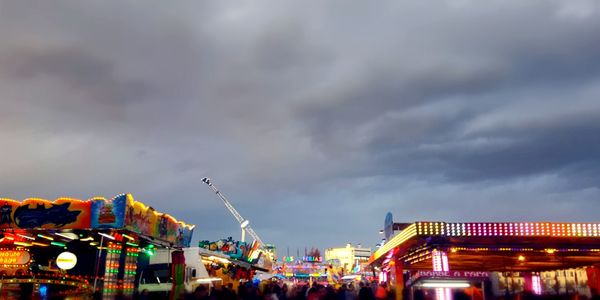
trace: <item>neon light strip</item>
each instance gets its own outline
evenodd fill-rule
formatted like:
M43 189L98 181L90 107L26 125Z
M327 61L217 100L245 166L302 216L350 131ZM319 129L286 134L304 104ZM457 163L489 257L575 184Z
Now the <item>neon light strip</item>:
M72 240L73 240L76 238L66 235L56 232L55 235L60 236L67 239Z
M373 254L372 259L373 261L378 259L389 251L396 247L400 245L409 239L417 235L416 224L411 224L395 236L388 242L381 247Z
M32 246L32 243L28 243L16 241L15 240L14 244L17 245L21 246L26 247Z
M110 240L115 240L115 237L112 236L104 233L99 232L98 234L107 238L112 239Z
M67 245L65 244L60 242L56 242L52 241L51 244L52 245L61 247L65 247Z
M467 282L424 282L421 286L428 288L466 288L470 286L471 285Z
M600 252L600 248L580 249L575 248L553 249L545 249L523 248L471 248L459 247L451 248L451 252L464 251L472 251L476 252L487 251L501 251L524 252L543 252L549 254L553 254L557 252Z
M31 240L35 240L35 238L33 237L21 234L16 234L17 236Z
M449 268L447 255L444 251L434 250L432 252L432 263L433 271L449 271Z
M122 236L132 241L134 240L134 238L128 235L124 234L122 234Z
M543 294L542 293L541 279L539 275L532 275L532 287L534 294L539 295Z
M54 238L47 236L46 236L42 234L37 234L38 237L46 239L52 241L54 240Z

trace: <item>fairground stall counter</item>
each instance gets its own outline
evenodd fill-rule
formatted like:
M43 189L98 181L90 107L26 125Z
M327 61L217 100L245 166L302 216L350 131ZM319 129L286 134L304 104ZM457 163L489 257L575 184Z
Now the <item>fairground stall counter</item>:
M493 223L467 223L419 222L402 224L397 232L390 231L391 222L386 222L388 240L370 258L371 265L378 273L380 280L396 290L396 299L451 299L458 295L475 299L484 299L530 295L558 296L564 298L590 297L600 295L600 223L501 222Z
M96 291L101 291L103 295L118 293L129 295L134 292L137 272L148 260L144 255L151 255L157 248L180 248L189 246L194 226L178 221L168 214L156 212L153 208L136 201L130 194L121 194L110 200L98 197L87 200L60 198L53 201L36 198L30 198L22 201L0 198L0 298L4 299L12 294L38 293L44 295L90 294Z

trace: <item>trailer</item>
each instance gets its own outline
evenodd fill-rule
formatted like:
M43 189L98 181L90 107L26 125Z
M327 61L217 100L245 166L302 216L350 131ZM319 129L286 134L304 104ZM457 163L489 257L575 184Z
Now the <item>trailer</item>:
M175 249L159 249L150 258L149 264L144 267L140 274L138 284L138 291L141 292L145 290L153 294L167 294L171 291L173 286L172 273L172 267L171 256ZM185 269L184 284L186 292L193 292L196 287L200 285L206 285L212 288L214 280L215 281L220 279L210 277L201 259L200 253L201 249L198 247L183 248L185 260Z

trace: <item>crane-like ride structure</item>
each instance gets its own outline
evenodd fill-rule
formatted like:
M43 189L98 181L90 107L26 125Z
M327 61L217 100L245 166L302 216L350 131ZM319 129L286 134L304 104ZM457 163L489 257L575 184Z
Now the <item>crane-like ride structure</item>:
M240 214L233 206L229 201L212 183L210 178L204 177L206 178L202 178L202 182L203 182L209 186L222 201L226 207L240 224L241 230L242 228L242 233L241 242L245 242L245 231L258 243L260 248L264 250L264 244L260 238L256 233L250 226L250 222L248 219L244 219Z

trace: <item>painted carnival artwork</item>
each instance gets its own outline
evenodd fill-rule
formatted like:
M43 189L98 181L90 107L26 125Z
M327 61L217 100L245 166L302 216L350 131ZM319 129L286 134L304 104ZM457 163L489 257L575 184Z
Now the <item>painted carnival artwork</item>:
M83 201L78 199L62 198L52 201L36 198L27 199L22 202L10 199L0 198L0 229L24 228L71 229L86 229L90 228L105 229L127 229L137 233L168 242L174 245L187 247L191 242L194 226L177 220L170 215L157 212L152 208L134 200L132 194L121 194L110 200L98 197Z
M89 227L90 219L90 203L68 198L60 198L53 202L42 199L32 198L20 202L9 199L0 199L0 228L57 228L64 229L83 228Z
M140 234L156 237L177 245L190 245L193 227L179 221L167 214L157 212L155 209L140 202L135 201L128 193L127 198L127 204L125 210L125 219L124 228Z
M91 199L91 214L92 212L91 225L92 228L120 228L124 226L124 214L126 203L126 194L121 194L109 201L103 198L97 197Z
M48 224L51 224L59 228L63 227L68 224L74 223L77 219L78 215L83 211L77 210L69 210L70 203L58 204L51 204L49 208L42 204L36 204L33 209L29 205L25 206L19 206L14 213L14 221L17 226L21 228L34 228L41 227Z
M226 239L222 239L217 241L212 242L205 240L199 242L198 246L205 249L209 250L223 253L234 259L247 261L253 264L259 261L259 256L253 255L258 249L258 243L254 243L250 245L245 242L235 241L231 236Z

